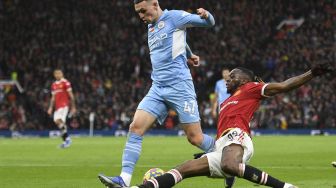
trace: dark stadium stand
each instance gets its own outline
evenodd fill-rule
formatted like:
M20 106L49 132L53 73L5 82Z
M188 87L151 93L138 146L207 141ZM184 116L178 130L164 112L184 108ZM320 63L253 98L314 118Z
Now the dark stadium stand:
M52 73L54 68L64 69L65 77L72 82L79 113L67 122L71 129L87 129L89 125L89 113L96 112L95 129L101 130L110 129L126 129L138 104L151 85L150 75L151 69L148 51L146 27L140 20L134 11L132 1L103 0L98 3L94 0L46 0L42 1L25 0L0 1L0 79L18 79L26 93L20 94L14 87L0 86L0 130L44 130L53 128L53 123L46 113L50 96L50 86L53 80ZM209 29L189 29L187 40L194 53L200 55L202 60L200 67L191 69L197 93L202 120L202 127L207 128L215 128L215 123L211 116L209 95L213 92L215 81L220 78L221 67L226 66L232 67L243 66L251 69L266 82L280 81L308 70L312 63L327 62L335 63L336 55L336 0L305 0L291 1L287 0L275 1L242 0L185 2L175 0L161 2L161 7L169 9L173 8L193 11L199 7L204 7L212 12L216 20L216 27ZM336 128L336 79L332 77L316 78L308 84L295 91L264 100L251 125L256 129L322 128ZM160 129L175 129L177 120L172 113L165 125L156 127ZM291 20L295 23L291 25L285 24L278 31L277 27L282 21ZM300 18L305 18L302 26L295 25Z

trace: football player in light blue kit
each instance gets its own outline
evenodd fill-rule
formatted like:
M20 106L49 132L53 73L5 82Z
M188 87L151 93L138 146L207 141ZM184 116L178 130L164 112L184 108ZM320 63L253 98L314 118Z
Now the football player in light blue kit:
M222 79L221 79L216 82L215 89L215 96L212 102L212 117L215 118L216 118L219 111L219 107L221 103L225 101L230 95L231 94L227 93L226 82L229 78L230 71L228 68L224 67L223 69L222 67Z
M135 11L139 14L141 20L148 24L148 44L150 51L150 57L152 65L152 86L147 94L140 103L136 111L132 122L129 129L129 133L122 159L122 168L120 176L113 177L109 177L102 174L98 176L102 183L109 187L124 187L129 186L135 165L139 158L141 152L143 136L146 131L157 121L163 123L168 113L168 109L172 109L176 111L180 122L189 142L206 152L210 152L214 145L214 139L211 137L202 133L195 91L190 71L187 64L186 51L186 29L189 27L209 27L214 26L215 21L212 15L207 11L202 8L197 9L198 15L179 10L166 10L162 11L157 0L134 0Z

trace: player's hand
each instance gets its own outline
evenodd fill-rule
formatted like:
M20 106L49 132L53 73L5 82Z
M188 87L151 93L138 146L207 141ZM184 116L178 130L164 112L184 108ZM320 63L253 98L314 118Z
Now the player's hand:
M207 19L208 17L208 11L202 8L198 8L197 10L197 14L203 19Z
M47 112L49 116L50 115L52 114L52 108L48 108Z
M188 60L188 64L192 65L193 66L198 67L200 64L200 57L194 54L192 54L190 58Z
M330 72L333 72L332 65L329 63L320 63L312 65L311 71L312 71L313 76L320 76Z

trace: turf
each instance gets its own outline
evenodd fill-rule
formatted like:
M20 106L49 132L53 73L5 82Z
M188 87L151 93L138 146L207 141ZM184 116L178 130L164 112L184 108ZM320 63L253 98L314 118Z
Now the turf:
M56 147L60 143L59 139L38 138L8 139L0 139L0 188L29 188L46 187L54 188L59 187L66 188L103 187L96 178L98 173L103 172L109 175L119 175L122 151L126 138L122 137L111 137L99 138L74 138L73 147L66 149L60 149ZM330 165L331 161L336 160L336 137L332 136L321 137L299 136L263 136L254 138L255 153L250 164L265 170L275 176L293 183L302 188L325 188L336 187L336 169ZM152 167L159 167L166 170L190 158L194 152L200 151L188 144L185 138L181 137L145 137L143 152L134 174L133 183L138 183L142 181L142 177L145 171ZM176 187L185 188L223 188L223 179L211 179L204 177L186 179ZM236 182L235 187L245 188L258 186L244 180L240 179Z

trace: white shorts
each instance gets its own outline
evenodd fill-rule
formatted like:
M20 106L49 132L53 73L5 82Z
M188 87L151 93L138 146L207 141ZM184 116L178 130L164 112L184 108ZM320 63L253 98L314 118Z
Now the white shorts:
M65 124L66 122L66 118L69 111L69 107L67 106L65 107L63 107L58 109L54 112L54 116L53 117L55 122L57 121L55 120L61 119Z
M209 165L210 173L210 177L215 178L230 177L230 175L224 173L222 169L221 168L221 164L222 154L223 148L232 144L236 144L240 145L244 148L243 163L247 163L251 158L253 154L254 149L253 148L253 144L251 139L248 135L248 134L238 128L234 128L227 133L216 141L215 146L215 150L212 152L205 154L207 157Z

